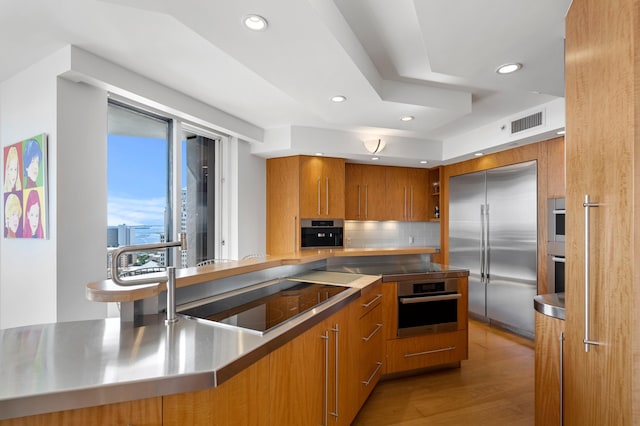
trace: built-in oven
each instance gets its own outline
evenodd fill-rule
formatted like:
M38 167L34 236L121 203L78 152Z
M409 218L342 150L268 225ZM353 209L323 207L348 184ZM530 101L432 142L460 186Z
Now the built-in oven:
M400 337L428 333L436 333L458 330L458 303L462 296L458 290L458 281L455 277L447 279L432 279L412 281L398 281L397 286L397 317L398 323L396 336Z
M343 219L301 219L301 248L324 247L343 247Z
M564 242L548 242L547 264L548 274L547 287L548 293L561 293L565 291L565 251Z
M565 205L565 198L554 198L548 200L548 241L565 241L565 218L566 214Z

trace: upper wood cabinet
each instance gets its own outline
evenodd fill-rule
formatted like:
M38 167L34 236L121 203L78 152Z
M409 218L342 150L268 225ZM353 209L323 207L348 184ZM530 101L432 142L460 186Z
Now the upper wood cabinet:
M386 167L386 220L411 221L427 221L429 218L427 211L427 169L396 167Z
M336 158L300 156L300 213L302 218L327 218L342 219L345 215L345 202L344 198L345 182L345 160Z
M300 219L317 218L344 219L345 209L344 191L345 187L345 163L344 159L322 157L293 156L267 159L267 253L272 255L296 252L300 247Z
M346 180L345 189L345 218L348 220L384 220L386 212L386 182L385 175L386 167L355 164L346 164L345 169Z

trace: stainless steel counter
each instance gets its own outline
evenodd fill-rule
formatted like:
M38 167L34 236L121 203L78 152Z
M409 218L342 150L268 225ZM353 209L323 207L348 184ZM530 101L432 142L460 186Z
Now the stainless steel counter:
M325 271L372 275L381 275L384 282L393 282L407 280L435 279L465 277L469 276L469 270L452 266L434 263L427 260L420 256L408 257L410 256L387 256L383 257L356 258L344 259L332 259L332 262L328 262Z
M535 310L545 315L562 320L566 320L565 307L565 293L555 293L551 294L543 294L534 297L534 306Z
M359 276L353 287L341 293L331 300L263 335L228 328L179 316L179 322L166 327L161 317L157 323L136 328L121 327L119 318L38 325L0 330L0 419L10 418L152 397L204 389L218 385L359 297L361 288L376 281L380 278Z

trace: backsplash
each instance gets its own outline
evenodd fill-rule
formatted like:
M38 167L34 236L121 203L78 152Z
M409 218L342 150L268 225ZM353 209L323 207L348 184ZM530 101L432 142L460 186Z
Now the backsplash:
M344 247L366 248L387 247L404 247L419 246L440 247L440 223L434 222L407 222L385 221L344 221Z

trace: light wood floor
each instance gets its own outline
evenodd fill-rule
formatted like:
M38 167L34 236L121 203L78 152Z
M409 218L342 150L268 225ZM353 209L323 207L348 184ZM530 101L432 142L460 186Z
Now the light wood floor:
M484 425L497 426L504 425L517 426L534 424L534 342L491 327L480 322L469 321L469 360L463 361L461 367L429 373L414 377L386 380L378 384L354 422L354 426L380 426L401 425L405 426L428 425Z

